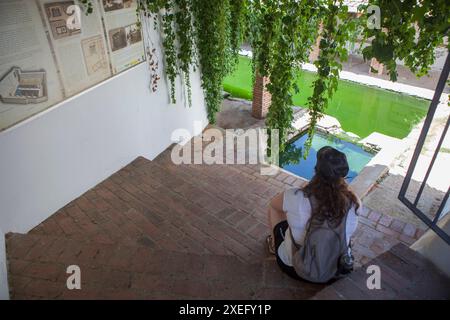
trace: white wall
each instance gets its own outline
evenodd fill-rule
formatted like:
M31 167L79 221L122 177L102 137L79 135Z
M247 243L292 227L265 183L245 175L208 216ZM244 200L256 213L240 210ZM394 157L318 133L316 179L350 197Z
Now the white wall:
M149 78L146 64L141 64L41 114L6 131L0 133L0 225L4 232L27 232L60 208L136 158L141 155L151 160L171 144L170 135L173 130L181 127L192 131L194 121L201 121L204 127L207 124L203 93L200 85L200 78L198 73L192 75L192 107L185 106L182 96L184 95L179 82L177 88L178 102L175 106L168 103L168 90L162 76L157 93L151 93L148 88Z
M0 228L0 300L5 300L9 299L8 283L7 274L6 260L5 243L4 234Z
M207 125L206 110L198 72L191 74L192 96L193 105L189 108L185 100L184 88L178 78L176 91L177 95L177 105L170 104L168 86L162 73L157 92L151 93L149 87L150 78L147 64L143 63L96 86L0 133L0 299L9 299L7 277L4 234L10 232L26 233L69 202L85 192L139 156L143 156L151 160L171 144L171 134L174 129L183 128L195 134ZM164 69L159 36L152 28L152 36L157 46L157 54L160 60L160 70Z

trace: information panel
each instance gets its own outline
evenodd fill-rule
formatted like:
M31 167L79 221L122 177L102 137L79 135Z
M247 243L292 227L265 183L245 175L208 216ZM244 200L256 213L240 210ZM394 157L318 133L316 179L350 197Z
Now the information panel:
M137 24L136 9L136 0L93 0L93 13L86 15L80 8L77 0L0 0L0 131L5 129L55 104L145 60L144 48L141 31Z

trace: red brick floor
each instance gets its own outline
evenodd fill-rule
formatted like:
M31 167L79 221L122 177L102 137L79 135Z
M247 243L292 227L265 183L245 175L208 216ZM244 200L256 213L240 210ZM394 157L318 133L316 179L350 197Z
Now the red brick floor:
M12 299L95 299L156 299L160 298L229 299L305 299L313 296L325 286L290 280L279 271L272 256L267 255L264 240L269 231L266 219L267 204L272 197L286 188L303 185L303 181L282 172L276 177L261 176L257 165L174 165L170 160L170 150L166 150L153 162L140 157L64 207L25 235L7 234L7 249L11 295ZM354 241L354 253L359 266L401 242L409 245L424 231L372 211L363 211ZM66 267L74 264L80 266L82 290L71 290L66 289Z

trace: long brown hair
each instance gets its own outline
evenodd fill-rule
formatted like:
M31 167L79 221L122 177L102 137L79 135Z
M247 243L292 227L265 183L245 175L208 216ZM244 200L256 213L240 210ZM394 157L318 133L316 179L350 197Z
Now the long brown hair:
M355 205L356 211L359 207L359 201L357 197L349 188L344 178L340 177L332 179L326 178L318 173L317 172L311 180L302 190L306 197L310 198L314 196L316 204L311 216L322 220L326 219L333 224L339 224L345 216L352 205Z

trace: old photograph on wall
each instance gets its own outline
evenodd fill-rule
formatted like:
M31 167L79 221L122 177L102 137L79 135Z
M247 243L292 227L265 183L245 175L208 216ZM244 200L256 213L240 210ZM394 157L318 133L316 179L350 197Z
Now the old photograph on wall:
M136 23L127 26L114 29L109 31L109 35L111 46L111 51L116 51L140 42L142 41L142 36L141 31Z
M118 27L120 28L116 28L109 31L109 38L111 49L113 52L121 49L126 47L127 45L127 39L125 29L125 27Z
M83 12L79 12L80 9L78 1L39 0L41 4L41 7L47 18L51 13L53 18L47 20L47 25L51 31L51 43L60 71L61 77L67 96L74 95L91 86L98 83L111 75L106 48L106 40L104 36L104 31L101 20L101 16L102 12L97 1L92 2L93 6L93 12L87 15ZM57 33L56 38L53 32L55 21L60 25L68 30L80 28L78 32L69 33L63 36ZM60 16L64 19L52 21L54 16ZM71 6L75 5L76 10Z
M142 41L142 35L140 27L135 23L125 27L126 38L127 40L127 45L131 45L130 46L134 44Z
M59 2L45 3L45 11L48 22L54 39L59 39L76 35L81 33L81 25L68 24L68 21L72 18L78 19L79 18L73 15L77 15L77 8L74 1L57 1Z
M103 5L105 12L106 12L123 9L131 8L132 5L135 0L101 0L103 1Z
M112 70L114 74L118 73L131 67L145 60L144 48L142 38L142 31L138 24L138 20L136 14L136 8L137 4L135 0L130 1L120 1L115 4L117 9L113 10L111 9L112 3L108 9L105 5L108 1L103 1L104 18L105 26L107 31L108 45L110 51Z

